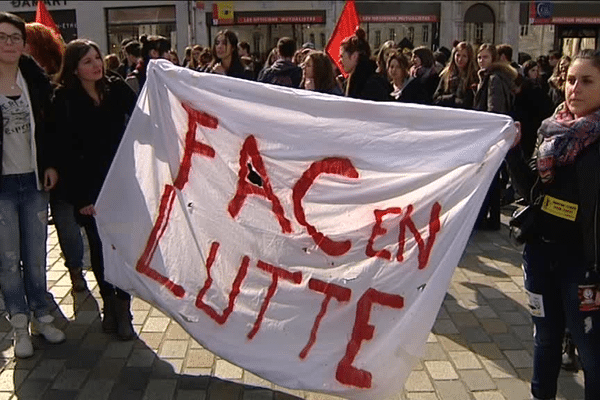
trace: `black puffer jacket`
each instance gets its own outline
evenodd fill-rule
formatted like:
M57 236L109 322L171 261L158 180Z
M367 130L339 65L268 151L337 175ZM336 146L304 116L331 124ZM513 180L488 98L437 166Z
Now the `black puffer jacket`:
M29 56L21 56L19 63L19 68L27 84L35 125L35 130L34 134L36 146L37 160L36 158L38 172L40 180L43 179L44 171L51 167L56 168L58 162L59 156L57 152L58 143L55 137L52 121L54 120L51 102L52 94L52 86L49 79L42 68ZM0 111L0 151L0 170L2 165L3 143L3 134L4 130L2 112Z

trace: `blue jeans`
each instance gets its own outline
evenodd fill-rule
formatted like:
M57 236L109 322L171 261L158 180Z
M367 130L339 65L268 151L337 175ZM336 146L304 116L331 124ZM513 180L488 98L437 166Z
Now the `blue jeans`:
M532 316L534 324L534 340L533 375L531 385L532 394L538 399L554 399L557 391L557 380L561 365L562 341L566 326L570 331L581 358L585 381L585 400L600 399L600 311L579 311L578 286L585 283L586 270L581 259L581 247L576 244L548 243L541 241L526 244L523 255L525 279L525 287L529 292L542 296L543 316Z
M79 269L83 266L84 247L81 229L76 220L74 207L73 205L54 193L52 193L50 199L50 205L55 224L56 229L61 250L65 259L65 266L71 271Z
M47 192L37 190L35 173L6 175L0 177L0 288L10 317L21 312L27 315L32 311L37 318L49 313L45 296L46 292L46 249L48 206L49 196Z

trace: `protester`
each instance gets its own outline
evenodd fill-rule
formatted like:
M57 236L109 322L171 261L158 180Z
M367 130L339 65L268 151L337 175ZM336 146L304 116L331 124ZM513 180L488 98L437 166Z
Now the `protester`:
M192 48L191 57L187 67L194 70L200 70L201 66L201 60L200 60L202 52L205 51L203 47L199 45L194 45Z
M428 98L425 88L416 81L415 78L410 76L410 64L407 58L402 53L396 52L392 52L388 58L388 62L387 73L392 83L393 89L390 96L398 101L412 103L427 104Z
M169 52L171 48L171 45L169 40L162 36L148 36L144 34L140 37L141 49L141 54L142 58L134 70L126 79L127 83L138 95L146 80L146 73L149 61L152 59L169 59Z
M24 52L34 58L50 77L51 77L59 71L65 46L64 41L49 28L37 22L26 23L26 28L27 40Z
M262 71L258 79L259 82L268 83L283 86L298 88L302 79L302 70L299 66L292 62L292 59L296 50L296 44L294 40L288 37L284 37L279 39L277 46L279 57L272 66Z
M565 88L566 76L571 60L570 56L566 56L561 57L559 62L555 66L554 71L548 82L550 88L548 92L552 102L553 108L557 107L565 101Z
M363 29L358 28L355 33L341 42L340 51L340 63L345 71L349 75L345 83L345 95L349 97L370 100L383 101L390 100L390 85L388 81L376 73L376 63L370 59L371 55L371 50L366 38L366 34Z
M382 44L380 48L376 58L377 66L377 72L383 76L387 76L387 67L389 58L392 53L396 52L396 45L394 41L388 40Z
M174 65L179 66L180 66L180 62L179 57L177 51L176 51L172 49L172 50L169 51L169 59Z
M109 54L104 57L104 64L105 72L107 76L112 76L121 78L120 74L118 74L117 70L119 66L119 60L116 54Z
M216 34L212 50L213 59L207 69L208 72L224 75L237 78L252 80L252 73L249 69L245 68L238 54L238 39L236 34L230 30L222 30Z
M65 334L51 324L55 318L50 314L46 294L46 247L49 192L56 185L58 178L57 168L58 159L57 142L53 128L48 122L51 118L52 110L51 105L52 87L46 74L32 58L24 54L27 37L25 23L22 19L10 13L0 12L0 125L3 137L0 143L0 163L1 167L0 186L0 212L2 219L0 226L0 288L14 333L14 355L19 358L32 357L34 351L29 333L29 320L32 313L31 334L42 335L49 343L59 343L65 341Z
M102 328L104 332L116 332L122 340L131 340L135 335L131 322L130 303L130 295L105 281L102 246L95 219L95 203L124 131L126 123L134 108L136 99L135 93L120 79L105 77L100 50L95 43L85 39L77 39L67 45L61 70L57 78L60 87L56 90L54 100L57 124L57 131L61 136L61 145L65 168L63 178L68 198L75 207L78 220L85 230L88 237L92 269L99 286L104 305Z
M132 40L125 44L123 50L126 58L122 62L117 69L117 71L122 78L124 79L130 74L134 71L140 60L141 56L141 46L139 41L135 40Z
M480 69L478 73L480 79L475 96L474 105L474 110L505 114L513 113L515 83L518 73L506 62L499 62L496 47L490 44L482 44L478 52L478 62ZM500 170L491 184L477 219L476 228L484 230L500 230L500 208L502 193L502 186L500 182Z
M476 62L472 46L466 42L460 42L453 48L450 59L450 63L442 70L438 87L434 95L434 104L442 106L469 109L473 109L474 94L474 90L479 80L477 73Z
M320 51L311 50L308 54L302 66L303 75L300 87L309 90L338 95L343 95L342 91L335 80L333 72L333 65L329 57L324 52Z
M537 137L537 132L543 120L549 117L553 111L549 96L543 90L539 76L539 67L535 61L529 60L524 63L523 68L524 75L520 89L515 98L515 113L514 118L521 122L521 147L525 158L530 158L533 154L534 149Z
M534 399L555 399L557 392L557 381L560 369L563 331L568 328L578 349L584 373L586 400L600 399L600 331L596 323L600 319L598 287L600 280L598 273L598 232L600 227L598 195L600 188L600 52L585 50L578 54L568 68L565 87L566 99L549 119L544 120L538 134L537 146L531 163L524 159L516 147L507 156L516 190L532 205L532 225L535 229L529 232L523 253L523 264L526 289L529 293L534 330L533 371L531 391ZM558 203L574 211L571 215L560 211Z
M184 56L183 63L180 65L185 68L188 67L192 57L192 47L187 45L184 51Z
M415 48L412 52L412 66L410 72L412 77L416 78L416 83L421 85L427 95L427 99L424 104L433 104L433 96L438 86L440 78L435 69L433 54L429 48L422 46Z

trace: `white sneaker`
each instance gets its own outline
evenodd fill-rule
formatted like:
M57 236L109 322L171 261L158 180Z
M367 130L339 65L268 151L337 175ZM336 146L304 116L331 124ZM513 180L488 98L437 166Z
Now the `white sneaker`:
M27 358L33 356L34 352L33 346L29 334L29 326L28 319L26 314L16 314L9 320L14 329L14 353L17 358Z
M52 325L54 318L53 316L49 314L39 318L35 318L32 320L31 329L32 335L41 335L50 343L57 344L62 342L66 340L66 335L60 330Z

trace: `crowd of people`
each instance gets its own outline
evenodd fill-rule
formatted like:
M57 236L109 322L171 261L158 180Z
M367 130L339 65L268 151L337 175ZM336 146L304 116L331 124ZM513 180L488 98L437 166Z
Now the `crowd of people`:
M365 100L405 102L505 114L520 122L520 142L509 151L506 167L498 170L477 218L477 229L499 229L504 172L509 171L516 192L535 208L536 234L530 236L524 250L525 287L539 307L534 315L535 335L532 393L535 399L554 399L565 327L578 347L585 378L586 399L600 399L598 316L600 301L598 266L598 213L600 194L600 53L585 50L572 59L554 52L534 60L526 56L521 65L514 62L510 45L455 43L451 51L431 51L428 47L402 48L388 40L374 54L361 28L341 42L339 63L344 71L339 71L326 54L308 43L298 48L294 40L283 36L261 66L249 52L250 48L231 29L218 32L210 49L197 45L188 47L180 66L198 71ZM76 39L67 44L42 24L27 23L13 14L0 11L0 122L3 134L0 143L0 288L14 331L15 356L25 358L34 355L30 334L39 334L52 344L65 341L65 334L54 326L46 283L46 239L49 206L75 293L88 290L83 273L83 227L89 242L91 265L103 299L102 330L127 341L136 337L131 323L130 294L105 281L101 242L96 224L94 205L146 77L146 69L151 59L166 59L179 66L180 60L167 38L146 35L122 43L122 55L110 54L103 58L98 45L88 39ZM568 218L547 209L550 199L575 206L576 217ZM587 289L593 288L591 303Z

